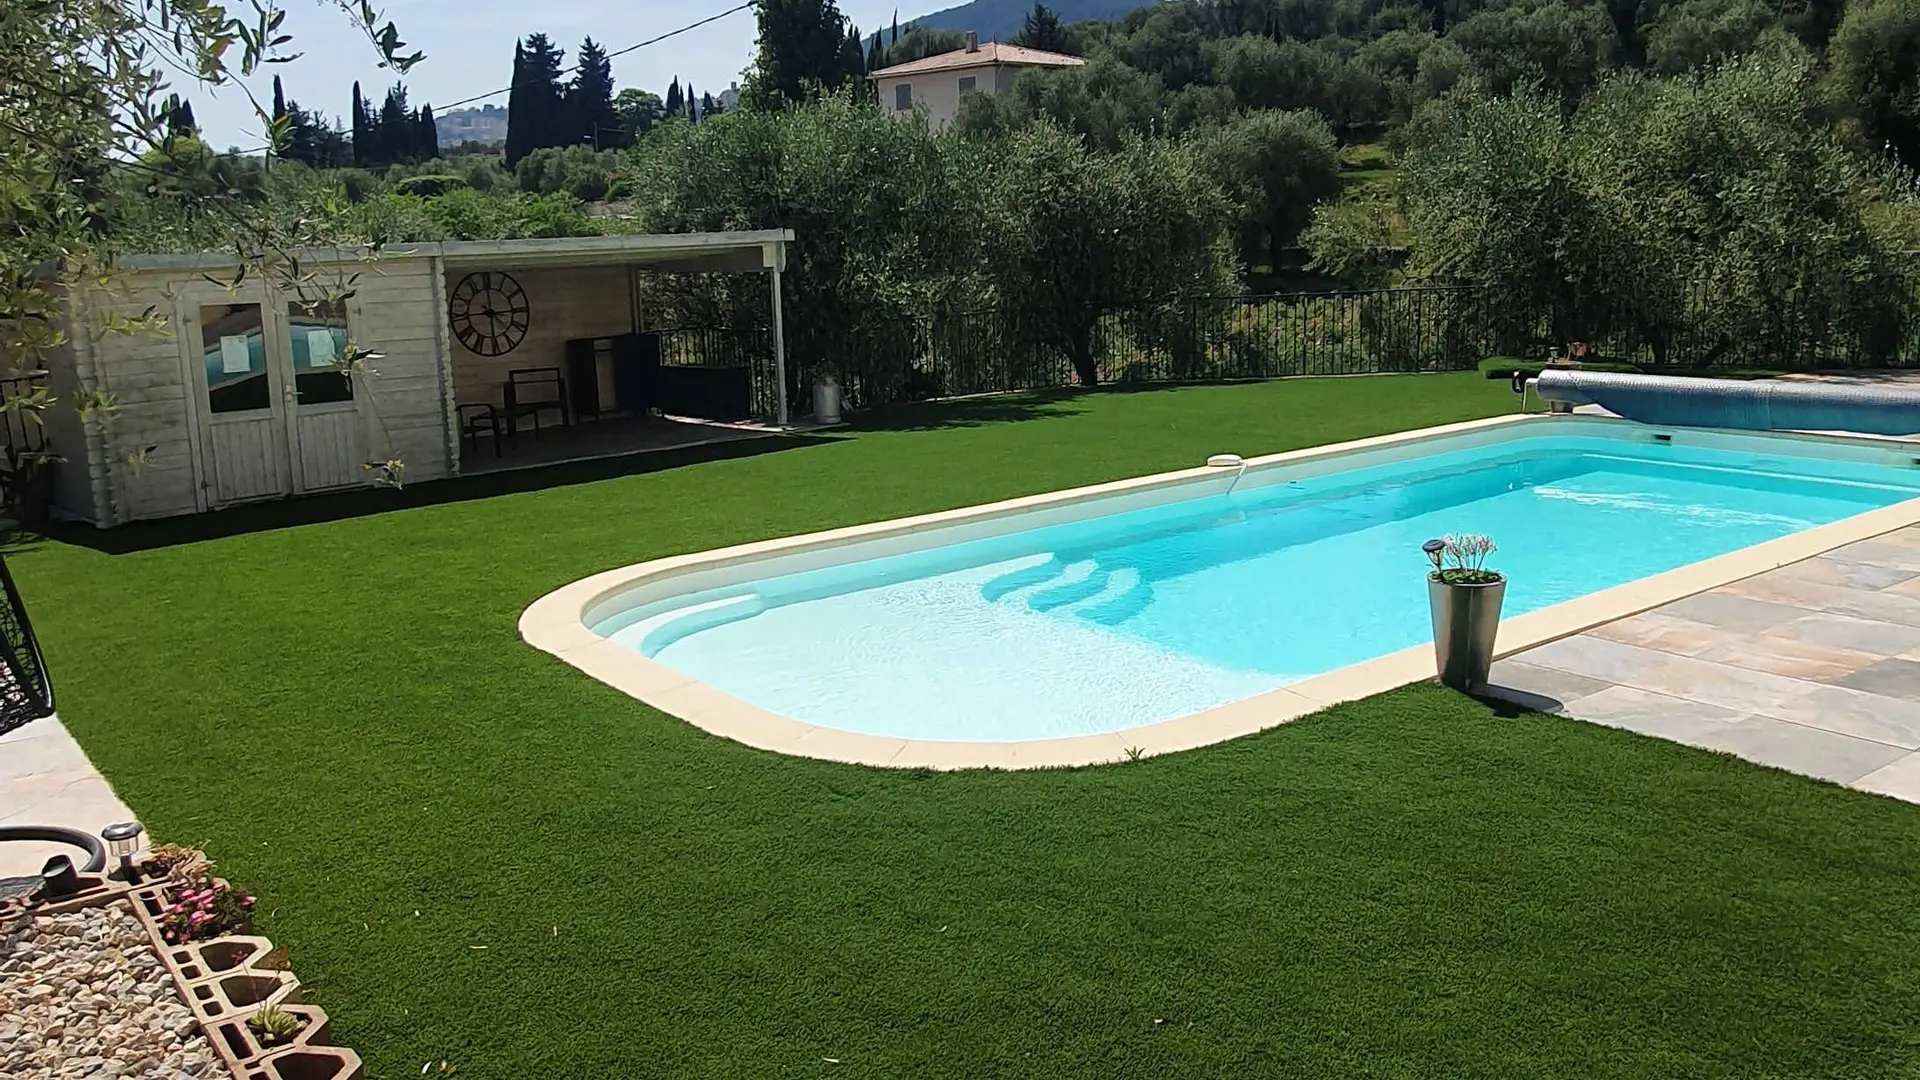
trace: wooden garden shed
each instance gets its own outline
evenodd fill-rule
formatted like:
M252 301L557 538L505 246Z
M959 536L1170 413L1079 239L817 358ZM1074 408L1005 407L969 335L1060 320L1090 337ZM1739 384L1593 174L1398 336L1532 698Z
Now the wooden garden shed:
M50 360L48 381L59 406L46 411L47 435L54 453L53 512L100 525L208 511L245 502L368 485L390 459L404 462L404 483L426 482L475 471L611 454L779 429L789 421L780 282L791 231L768 231L412 244L370 258L353 250L304 252L319 285L285 290L272 273L252 273L235 289L230 255L129 256L112 282L68 297L69 344ZM759 274L769 281L768 323L744 329L650 325L636 275L650 272ZM116 314L135 315L151 308L166 318L169 334L98 334ZM85 422L66 405L81 388L105 390L117 405L110 419ZM376 355L358 375L341 366L348 342ZM328 282L338 284L358 275L344 302L316 302ZM713 401L725 415L708 419L696 411Z

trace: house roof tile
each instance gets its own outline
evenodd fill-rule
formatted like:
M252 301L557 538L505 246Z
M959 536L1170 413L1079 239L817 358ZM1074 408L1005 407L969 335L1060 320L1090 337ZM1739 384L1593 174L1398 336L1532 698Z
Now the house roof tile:
M962 49L927 57L874 71L868 78L893 77L1001 64L1010 65L1050 67L1069 67L1085 65L1085 60L1079 57L996 42L981 43L976 51Z

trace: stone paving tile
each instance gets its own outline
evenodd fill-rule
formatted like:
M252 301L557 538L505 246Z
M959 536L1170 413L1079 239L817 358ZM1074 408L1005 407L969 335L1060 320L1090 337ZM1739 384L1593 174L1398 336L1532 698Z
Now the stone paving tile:
M1823 609L1833 613L1910 626L1920 626L1920 598L1905 596L1889 592L1870 592L1854 589L1841 589L1838 596Z
M1898 533L1852 544L1829 553L1825 556L1840 561L1866 563L1902 569L1920 571L1920 542L1910 538L1907 529Z
M1726 725L1702 738L1700 745L1732 753L1748 760L1843 784L1850 783L1907 756L1909 752L1901 748L1774 719L1757 716Z
M1679 617L1717 627L1729 629L1765 629L1805 616L1810 611L1790 604L1773 603L1719 590L1692 596L1656 609L1659 615Z
M1920 581L1920 571L1865 562L1851 562L1822 555L1785 566L1770 572L1768 576L1871 591L1879 591L1911 581Z
M135 817L96 770L56 716L27 723L0 738L0 824L63 825L95 832L109 824ZM49 854L74 852L62 846L15 843L0 845L0 877L36 872Z
M1920 751L1899 759L1892 763L1851 782L1850 786L1863 790L1890 796L1912 802L1920 802Z
M1920 703L1839 686L1824 686L1806 695L1786 699L1764 712L1770 717L1913 750L1920 749Z
M1904 620L1903 615L1911 615L1920 620L1920 599L1820 583L1772 573L1726 585L1722 591L1744 597L1815 611L1839 612L1865 618Z
M1818 645L1775 632L1741 635L1717 642L1703 651L1692 655L1699 659L1744 669L1803 680L1832 682L1879 662L1881 658L1869 653Z
M1920 661L1896 658L1888 658L1831 681L1839 685L1874 694L1920 702Z
M1621 684L1713 705L1747 714L1760 713L1768 714L1788 700L1811 693L1823 684L1677 656L1668 658L1667 663L1615 680Z
M1739 634L1711 625L1656 610L1593 628L1586 633L1593 637L1685 656L1696 656L1722 645L1739 640Z
M1773 632L1783 636L1811 644L1864 653L1884 658L1920 649L1920 628L1829 613L1817 613L1797 619Z
M1675 658L1667 654L1638 646L1619 643L1582 634L1552 642L1526 652L1519 657L1527 663L1613 683L1622 683L1653 669L1664 666Z
M1607 689L1614 684L1594 678L1514 660L1503 660L1494 665L1490 673L1490 684L1482 690L1485 695L1514 703L1539 712L1562 712L1568 704Z
M1577 700L1571 713L1579 719L1699 746L1732 723L1747 719L1746 714L1712 705L1625 686L1616 686Z

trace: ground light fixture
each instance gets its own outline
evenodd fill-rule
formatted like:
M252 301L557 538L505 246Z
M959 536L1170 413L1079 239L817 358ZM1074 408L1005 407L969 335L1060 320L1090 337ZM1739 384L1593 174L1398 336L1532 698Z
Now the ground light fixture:
M108 845L109 853L119 858L122 875L129 884L137 884L141 879L132 859L142 846L143 826L136 821L113 824L102 830L101 835Z

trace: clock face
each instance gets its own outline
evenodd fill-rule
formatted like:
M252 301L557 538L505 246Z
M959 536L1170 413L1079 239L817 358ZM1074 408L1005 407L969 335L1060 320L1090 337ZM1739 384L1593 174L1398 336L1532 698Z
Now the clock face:
M449 302L449 321L453 334L469 351L482 356L499 356L516 348L524 338L529 326L529 307L525 291L512 276L501 272L476 272L463 277L453 289Z

